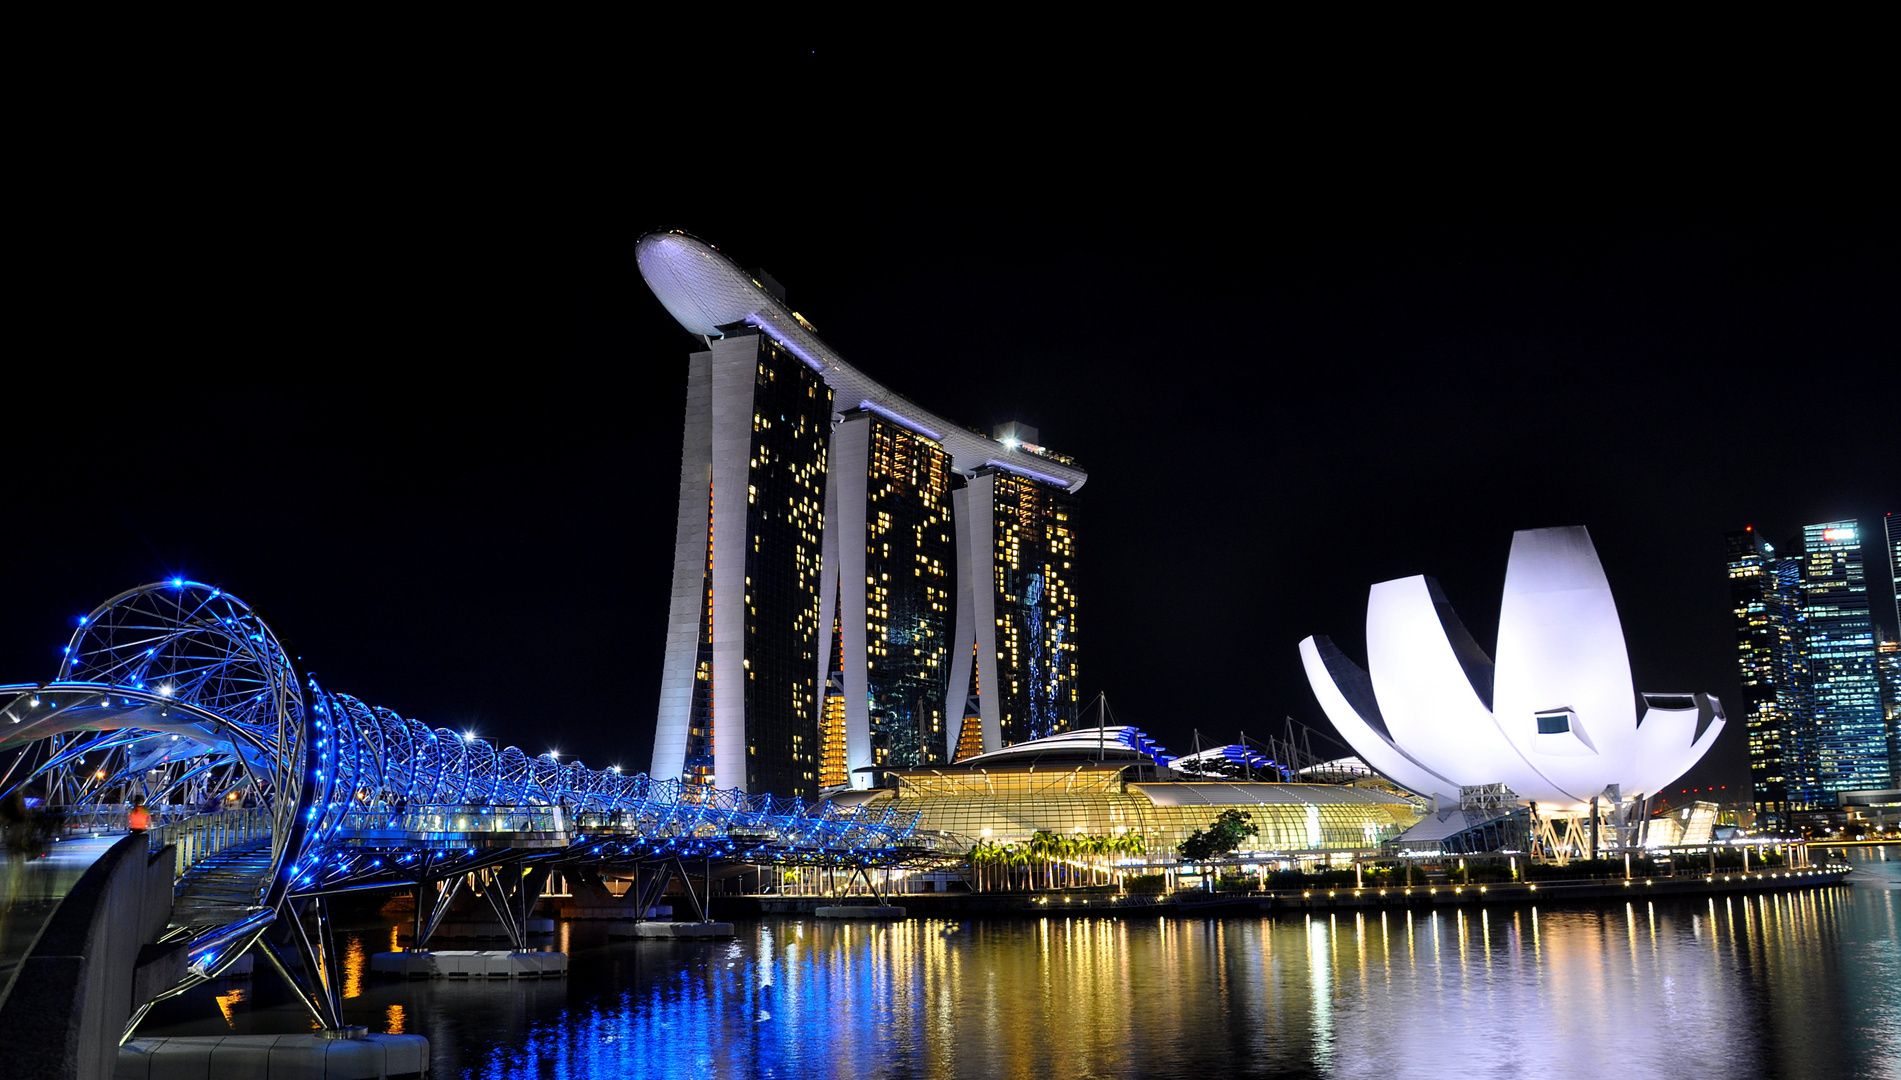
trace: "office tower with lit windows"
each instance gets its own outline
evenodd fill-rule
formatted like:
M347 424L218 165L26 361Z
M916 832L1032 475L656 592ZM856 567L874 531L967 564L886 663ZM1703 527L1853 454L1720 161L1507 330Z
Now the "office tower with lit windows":
M812 796L822 788L870 785L878 769L928 766L1064 729L1076 713L1075 495L1088 476L1074 461L1037 445L1033 432L985 437L923 409L844 362L763 272L742 270L718 250L682 232L647 234L635 246L641 276L673 317L704 346L691 354L672 600L651 774L774 794Z
M979 724L985 748L1001 747L1066 731L1075 723L1079 710L1077 675L1078 597L1076 500L1071 492L1032 476L983 469L957 493L959 604L950 686L965 690L967 723ZM1037 431L1024 425L1010 423L996 433L1007 444L1029 446L1042 453L1053 453L1035 445ZM959 745L977 743L960 732Z
M1889 513L1884 517L1885 535L1890 571L1891 590L1893 597L1897 634L1901 634L1901 514Z
M1773 828L1788 824L1790 811L1811 808L1815 784L1801 645L1800 559L1778 558L1774 547L1751 527L1725 535L1733 615L1755 809L1764 827Z
M671 607L652 773L704 784L782 794L816 795L820 745L813 718L822 698L814 667L824 641L819 590L821 531L833 396L822 378L798 357L763 333L739 333L711 341L690 356Z
M832 432L821 590L841 614L835 656L827 657L827 669L842 676L846 757L855 767L912 768L948 762L951 716L946 702L955 564L952 516L952 456L935 440L873 411L845 410Z
M1875 636L1867 590L1860 529L1854 520L1812 524L1804 527L1801 583L1811 707L1813 716L1817 786L1825 793L1893 787L1889 758L1889 738L1881 701Z
M1901 783L1901 642L1889 640L1880 643L1877 649L1877 662L1883 694L1883 708L1886 726L1891 783Z

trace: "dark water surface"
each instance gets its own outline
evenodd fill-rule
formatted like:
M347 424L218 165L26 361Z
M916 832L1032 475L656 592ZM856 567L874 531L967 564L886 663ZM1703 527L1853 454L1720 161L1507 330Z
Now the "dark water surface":
M735 942L609 942L601 924L566 923L555 943L571 953L570 977L536 982L370 981L366 955L393 947L390 927L339 935L348 963L345 1010L351 1022L430 1037L436 1077L1224 1077L1901 1077L1901 848L1849 848L1853 886L1702 901L1274 918L1092 918L844 924L786 917L741 923ZM156 1009L139 1034L293 1031L309 1027L271 975L208 987Z

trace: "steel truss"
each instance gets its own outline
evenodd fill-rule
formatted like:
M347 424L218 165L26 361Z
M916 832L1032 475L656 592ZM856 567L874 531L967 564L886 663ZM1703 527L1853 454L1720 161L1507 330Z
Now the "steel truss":
M418 889L418 943L427 941L466 875L477 871L505 883L491 904L518 933L545 880L547 860L638 861L705 859L881 866L928 856L930 839L916 835L916 814L893 811L862 817L856 810L601 770L436 728L325 687L292 656L253 607L218 587L178 579L127 590L79 620L54 681L0 687L0 754L13 753L0 777L0 798L26 788L65 812L120 822L132 805L148 804L162 820L237 806L260 806L269 814L270 859L247 906L224 924L190 928L187 978L157 996L171 996L214 977L254 945L284 974L326 1028L341 1023L325 897L347 891L410 885ZM511 884L505 866L528 867Z

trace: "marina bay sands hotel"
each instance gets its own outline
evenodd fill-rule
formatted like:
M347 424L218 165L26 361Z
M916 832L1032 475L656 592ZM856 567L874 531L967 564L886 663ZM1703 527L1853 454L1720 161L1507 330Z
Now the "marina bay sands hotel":
M1039 446L1036 430L1013 423L981 435L923 409L843 362L762 272L747 272L710 245L682 232L644 235L635 248L640 272L659 301L703 346L690 354L672 595L651 775L807 798L829 788L870 786L876 771L946 763L1066 730L1077 718L1076 496L1088 475L1070 459Z

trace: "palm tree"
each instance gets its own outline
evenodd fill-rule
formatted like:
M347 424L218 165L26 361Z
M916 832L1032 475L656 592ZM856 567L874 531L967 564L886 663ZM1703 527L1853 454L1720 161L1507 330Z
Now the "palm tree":
M1033 873L1030 869L1030 851L1027 845L1013 843L1006 846L1010 867L1024 867L1026 874L1030 875L1030 885L1033 889Z

